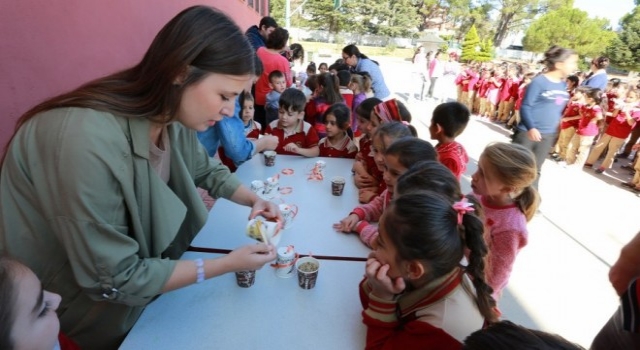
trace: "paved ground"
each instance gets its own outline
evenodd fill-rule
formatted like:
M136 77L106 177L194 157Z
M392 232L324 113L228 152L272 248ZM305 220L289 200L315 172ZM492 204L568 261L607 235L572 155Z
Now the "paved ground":
M505 318L526 326L556 333L587 348L598 331L617 307L618 299L608 281L608 270L617 258L621 247L640 230L640 223L634 214L639 213L640 198L619 186L620 180L629 180L630 174L619 167L629 161L617 162L609 174L597 175L591 170L578 171L565 169L549 159L544 165L540 182L540 190L543 201L540 214L529 223L529 244L519 255L508 287L500 303ZM379 59L389 87L411 110L420 138L429 139L428 128L434 102L407 101L411 84L410 64L406 61ZM458 140L466 147L471 159L466 176L462 180L463 190L470 192L470 176L476 169L477 159L487 143L497 141L508 141L509 132L501 126L473 119Z

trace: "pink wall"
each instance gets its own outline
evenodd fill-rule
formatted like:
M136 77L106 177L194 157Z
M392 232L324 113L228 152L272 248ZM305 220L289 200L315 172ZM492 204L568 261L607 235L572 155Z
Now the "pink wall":
M259 22L261 15L247 5L247 0L120 0L98 1L76 0L55 1L37 0L21 0L17 1L0 1L0 154L13 131L16 119L33 105L47 98L71 89L87 81L127 67L139 61L155 35L164 24L181 10L192 5L203 4L216 7L233 17L243 30ZM260 0L262 5L268 4L268 0Z

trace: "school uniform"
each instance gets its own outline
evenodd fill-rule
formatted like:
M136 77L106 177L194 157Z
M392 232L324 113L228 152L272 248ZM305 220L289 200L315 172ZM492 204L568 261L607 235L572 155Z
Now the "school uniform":
M617 152L631 133L632 130L640 119L640 105L636 105L634 108L617 112L606 129L605 133L598 141L592 150L586 162L588 164L593 165L598 159L604 150L608 147L608 152L600 167L600 168L605 169L610 168ZM632 124L629 124L629 119L632 119Z
M285 135L285 130L278 126L279 121L275 120L268 125L265 134L270 134L279 138L278 146L275 151L279 154L288 155L299 155L299 154L287 151L283 148L292 142L301 148L311 148L318 145L319 138L314 128L309 123L302 121L298 122L297 130L292 135Z
M321 139L318 144L320 151L319 156L323 157L342 158L349 158L354 159L358 151L357 147L351 138L345 133L344 138L336 143L338 144L332 144L327 137Z

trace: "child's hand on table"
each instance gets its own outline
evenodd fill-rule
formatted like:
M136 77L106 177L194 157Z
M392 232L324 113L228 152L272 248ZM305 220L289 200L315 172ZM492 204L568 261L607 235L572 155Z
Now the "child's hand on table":
M357 224L360 220L360 218L355 214L350 214L350 215L340 221L340 222L333 225L333 228L341 232L348 233L353 232L354 229Z
M299 151L299 147L294 143L290 143L286 145L285 144L284 149L285 151L295 153L297 154Z

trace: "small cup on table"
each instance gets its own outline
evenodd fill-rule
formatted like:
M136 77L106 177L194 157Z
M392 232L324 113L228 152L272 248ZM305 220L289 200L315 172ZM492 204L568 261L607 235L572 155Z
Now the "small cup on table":
M245 271L241 271L235 272L236 280L238 286L243 288L247 288L251 287L254 283L255 282L255 278L256 270L249 270Z
M346 181L344 177L340 176L337 176L332 178L331 182L332 194L335 196L341 196L343 192L345 185Z
M319 261L312 257L304 257L299 259L296 263L296 268L298 276L298 282L299 286L303 289L310 289L314 288L317 280L319 268Z
M262 154L264 154L265 164L265 166L272 167L270 166L275 166L276 154L276 152L274 151L266 151Z

